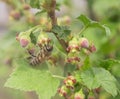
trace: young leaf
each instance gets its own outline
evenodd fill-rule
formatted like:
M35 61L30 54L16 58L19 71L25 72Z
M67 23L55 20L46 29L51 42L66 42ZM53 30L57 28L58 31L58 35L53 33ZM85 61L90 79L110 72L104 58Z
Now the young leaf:
M107 26L103 25L102 25L99 23L95 21L93 21L87 17L83 15L80 15L77 19L81 21L81 23L82 21L85 27L86 30L88 27L97 27L103 30L104 32L105 30L106 35L109 36L110 34L110 30Z
M59 85L59 80L53 77L51 73L46 70L40 70L33 68L30 67L29 64L22 60L23 61L19 61L17 64L18 66L17 68L10 77L5 84L6 87L8 87L22 90L27 91L37 91L35 92L39 95L40 99L51 99L51 97L55 95L56 92ZM43 66L45 65L40 65Z
M44 1L45 0L33 0L35 1L31 0L25 0L25 2L30 4L32 8L36 8L40 9L40 3Z
M30 3L31 7L36 8L38 8L39 10L40 6L40 1L38 0L34 0L34 3L33 0L30 0Z
M84 84L90 89L92 89L97 88L101 86L109 93L114 96L116 96L118 92L118 90L116 84L116 78L115 80L114 76L111 75L110 72L102 68L97 68L93 67L95 68L89 68L91 69L84 71L86 72L81 73L81 78Z
M86 26L91 23L92 20L91 20L87 17L83 15L80 15L77 19L83 22L84 25Z
M70 33L71 33L71 29L70 31L69 27L65 26L59 26L57 25L53 27L52 32L56 33L60 39L62 39L66 40Z
M36 36L32 33L30 34L31 42L34 44L38 43L37 42L37 40Z
M104 30L106 34L108 37L111 33L110 30L107 26L103 25L102 25L99 23L94 21L90 21L92 22L88 25L91 27L97 27L103 30L103 32Z

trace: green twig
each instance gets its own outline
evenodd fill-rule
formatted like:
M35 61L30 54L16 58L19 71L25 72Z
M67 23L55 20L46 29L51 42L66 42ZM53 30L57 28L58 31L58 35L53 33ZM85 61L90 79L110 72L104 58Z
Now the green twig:
M61 76L55 75L53 75L54 78L64 79L66 78Z
M79 35L80 36L88 27L88 25L87 25L78 33Z

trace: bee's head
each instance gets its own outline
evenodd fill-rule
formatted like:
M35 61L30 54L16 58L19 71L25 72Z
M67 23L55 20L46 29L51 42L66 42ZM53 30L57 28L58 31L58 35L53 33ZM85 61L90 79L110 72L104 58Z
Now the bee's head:
M49 52L53 50L53 46L51 45L45 45L46 48L48 52Z

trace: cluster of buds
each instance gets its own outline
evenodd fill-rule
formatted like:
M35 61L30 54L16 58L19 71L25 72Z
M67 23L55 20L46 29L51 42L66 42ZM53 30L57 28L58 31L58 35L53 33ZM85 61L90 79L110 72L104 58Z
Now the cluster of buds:
M68 88L66 86L62 86L62 87L58 89L58 92L60 96L66 97L68 92L69 92Z
M77 38L74 37L70 42L69 40L69 45L66 50L70 53L74 53L78 51L79 51L79 46Z
M87 38L80 38L79 45L81 48L87 49L87 51L91 52L95 52L96 50L96 48L93 43L91 45L89 42Z
M65 84L67 88L73 89L75 84L76 84L76 80L74 76L69 76L65 79L64 80L64 84Z
M33 43L30 37L31 31L32 30L29 30L25 32L21 32L18 36L18 33L16 36L16 40L19 41L20 45L24 48L28 50L27 51L31 54L33 54L34 53L36 44L33 44ZM38 36L37 40L37 44L40 48L46 45L47 46L49 44L51 44L51 40L46 33L41 31L39 35Z
M71 57L67 58L67 62L70 63L75 64L73 63L80 62L80 58L76 56L75 57Z
M79 51L83 48L89 50L91 52L97 51L96 50L96 49L94 45L95 44L90 44L87 38L82 37L82 38L77 39L79 38L73 38L69 43L69 45L67 49L68 52L73 52L71 53L78 51Z
M80 38L74 37L70 42L69 40L69 44L66 50L67 50L68 54L67 62L69 63L76 64L74 63L79 63L80 61L80 59L78 55L82 49L83 49L83 50L86 54L91 52L91 53L96 51L96 46L95 48L94 44L89 43L88 39L84 37Z
M59 95L64 97L68 97L67 96L71 91L72 90L73 90L76 83L76 80L74 76L69 76L65 79L64 79L63 83L64 81L64 85L60 88L58 90Z
M79 43L78 44L78 40L75 36L69 43L69 44L66 50L67 50L68 54L68 56L66 60L67 63L70 63L75 64L79 62L80 62L80 58L77 56L79 55L77 55L80 50Z

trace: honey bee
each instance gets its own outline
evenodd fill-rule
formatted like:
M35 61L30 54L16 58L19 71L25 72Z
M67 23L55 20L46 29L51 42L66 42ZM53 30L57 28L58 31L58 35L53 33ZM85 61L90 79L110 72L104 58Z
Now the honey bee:
M36 65L41 63L48 59L49 59L50 56L53 49L53 46L49 44L45 44L44 46L40 47L40 50L35 57L35 55L30 55L32 56L30 62L31 65Z

